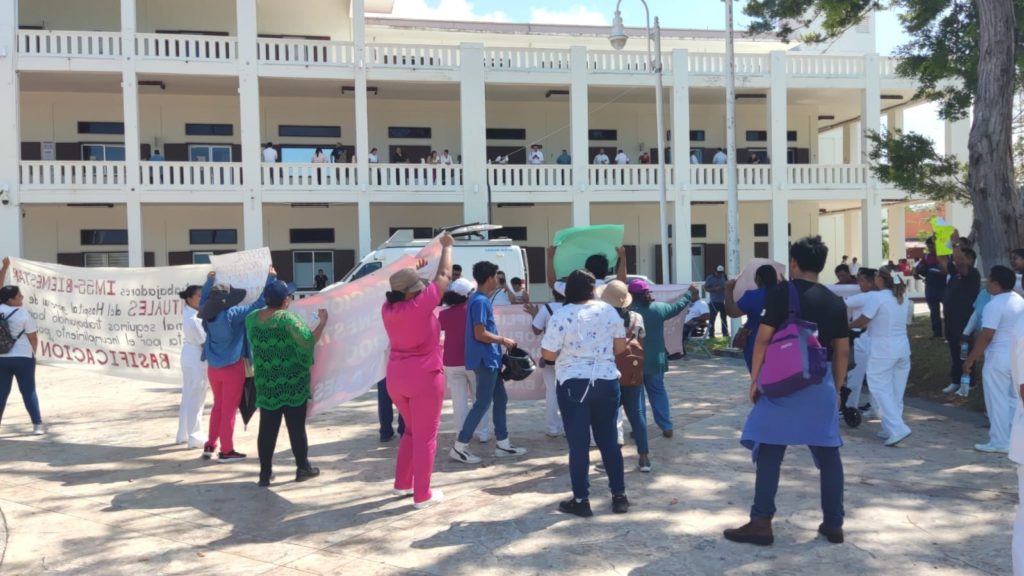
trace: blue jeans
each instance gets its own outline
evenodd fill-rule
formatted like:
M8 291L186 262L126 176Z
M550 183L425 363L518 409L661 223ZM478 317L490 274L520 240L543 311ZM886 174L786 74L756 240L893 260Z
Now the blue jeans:
M621 404L624 409L632 430L638 454L642 455L649 454L644 386L635 386L633 387L620 387Z
M673 425L671 420L668 396L664 381L664 374L660 371L657 373L649 373L645 372L643 376L643 384L649 399L655 422L663 431L673 429ZM646 407L644 407L645 417L646 420Z
M844 510L843 503L844 473L838 447L830 447L808 446L820 473L820 496L824 519L824 524L828 527L835 528L843 526ZM776 513L775 500L779 483L781 466L787 447L783 445L769 444L760 444L758 448L754 502L750 514L751 518L772 518Z
M609 481L609 489L613 495L625 494L623 457L617 441L616 424L620 399L620 388L617 380L596 380L580 402L581 393L590 382L584 379L570 379L558 384L557 389L558 402L569 447L569 465L573 494L576 499L587 499L589 494L590 438L592 431L595 442L599 448Z
M466 418L462 429L458 435L458 442L468 443L471 439L475 430L493 403L493 410L492 414L495 438L499 441L507 439L509 435L507 427L507 410L508 396L498 368L475 368L474 372L476 379L476 389L475 400Z
M35 375L36 363L35 358L17 357L0 358L0 419L1 421L12 386L12 382L15 378L26 409L33 424L42 424L35 382Z
M379 435L382 440L389 439L394 436L395 432L393 425L394 413L393 403L387 389L386 380L382 380L377 383L378 403ZM400 413L398 419L398 432L399 436L404 435L405 423Z

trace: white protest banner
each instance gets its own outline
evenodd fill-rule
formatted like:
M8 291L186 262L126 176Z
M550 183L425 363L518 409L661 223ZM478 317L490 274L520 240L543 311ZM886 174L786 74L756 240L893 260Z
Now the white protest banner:
M37 357L39 363L94 371L138 380L172 383L181 382L180 362L183 302L177 294L189 285L203 285L211 269L209 265L139 268L79 268L12 258L8 281L19 286L25 297L25 307L37 321L39 342ZM265 285L267 266L261 266L258 287ZM255 288L250 284L239 284L240 289Z
M311 377L312 399L308 408L308 415L313 416L364 393L385 376L389 346L381 314L386 292L390 290L389 278L395 271L408 267L415 267L418 258L427 259L428 266L418 271L421 277L430 279L434 276L441 250L440 244L436 239L415 256L405 255L387 266L357 280L305 298L294 303L291 308L311 325L315 325L316 310L323 308L329 312L327 325L315 351Z
M39 344L37 358L40 363L101 372L121 377L158 382L180 382L181 321L184 303L177 294L190 284L201 285L205 280L210 266L203 265L157 268L82 268L43 263L11 258L10 283L19 286L25 297L24 306L37 321Z
M236 288L245 288L247 292L246 298L242 301L242 305L254 303L260 296L266 283L267 274L271 263L271 254L268 247L261 248L219 255L210 255L210 262L217 275L217 282L227 283Z

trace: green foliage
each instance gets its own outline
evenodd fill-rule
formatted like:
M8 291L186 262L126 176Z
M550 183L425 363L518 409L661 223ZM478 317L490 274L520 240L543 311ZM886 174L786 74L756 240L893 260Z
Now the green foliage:
M970 202L970 195L966 183L966 167L953 155L940 155L935 151L934 144L929 138L916 133L906 133L898 130L894 132L869 133L872 149L869 154L873 172L880 181L896 186L910 194L922 196L938 201L955 201Z
M745 14L753 19L750 29L750 33L775 33L786 42L795 35L801 42L818 43L837 36L860 23L866 14L872 10L885 8L888 3L880 0L749 0L744 10ZM808 27L821 17L821 32L811 32Z

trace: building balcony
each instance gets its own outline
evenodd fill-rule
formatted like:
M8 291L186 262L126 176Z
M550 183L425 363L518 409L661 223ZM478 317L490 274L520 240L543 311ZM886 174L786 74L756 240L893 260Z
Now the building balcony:
M20 66L27 69L55 69L42 59L91 59L112 60L121 59L125 44L118 32L100 32L45 30L18 30L17 37ZM136 33L132 49L140 62L192 62L236 64L238 59L238 39L230 36ZM324 40L257 38L257 51L260 65L274 66L287 65L318 68L355 66L355 51L353 43ZM457 45L371 44L366 45L366 65L372 70L426 70L453 71L462 69L462 49ZM571 67L571 50L561 49L488 47L483 50L484 68L492 72L536 72L569 74ZM860 79L867 73L864 55L834 55L787 53L785 75L792 79ZM652 69L646 51L597 50L586 52L586 68L589 74L647 75ZM688 72L698 84L709 82L701 77L723 77L726 72L725 54L691 51L688 56ZM750 78L767 77L771 72L771 57L767 54L737 54L735 58L737 75ZM901 80L896 73L897 59L878 57L878 73L883 81ZM671 54L666 52L662 58L667 83L671 85L673 64Z

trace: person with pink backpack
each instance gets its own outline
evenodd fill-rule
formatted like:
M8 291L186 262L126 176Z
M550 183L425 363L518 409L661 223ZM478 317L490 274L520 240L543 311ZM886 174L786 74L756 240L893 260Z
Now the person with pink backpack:
M790 246L790 281L780 283L767 294L764 314L755 340L751 371L750 398L754 405L743 428L741 443L751 450L756 469L755 492L748 523L738 528L725 530L724 537L731 541L766 546L774 542L772 526L782 461L788 446L807 445L821 476L821 504L824 518L817 531L832 543L843 543L843 495L844 473L839 451L842 441L839 433L838 392L845 382L849 357L849 330L846 306L842 299L817 281L829 254L827 246L817 236L802 239Z

